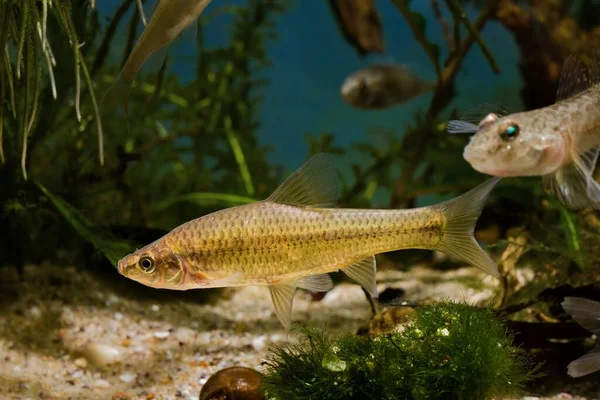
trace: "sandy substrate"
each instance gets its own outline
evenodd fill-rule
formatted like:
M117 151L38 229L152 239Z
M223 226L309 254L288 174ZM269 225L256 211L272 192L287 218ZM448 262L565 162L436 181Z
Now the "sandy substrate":
M0 399L197 399L201 388L211 374L223 368L238 365L261 369L261 362L268 353L268 346L272 344L282 345L296 338L284 331L273 313L269 294L265 286L226 290L215 295L218 300L207 304L205 293L159 291L145 288L122 278L112 271L103 275L76 268L42 267L28 266L22 279L10 268L3 268L0 288ZM426 298L464 300L474 303L487 300L494 295L492 279L471 268L447 272L437 272L417 267L409 273L394 271L381 271L378 276L380 290L390 286L400 287L406 291L405 298L415 302ZM299 290L295 297L293 322L327 327L333 332L354 332L370 318L370 307L358 285L339 284L320 301L313 301L308 293ZM531 397L527 399L586 399L568 393L586 393L590 400L600 393L595 379L578 381L570 390L547 397ZM469 288L464 282L478 283L478 289Z

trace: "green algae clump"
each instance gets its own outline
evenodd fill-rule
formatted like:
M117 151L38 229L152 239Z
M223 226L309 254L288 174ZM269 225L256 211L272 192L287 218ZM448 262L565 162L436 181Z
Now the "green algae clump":
M369 336L346 335L335 338L313 328L301 328L302 340L285 348L273 347L267 361L264 383L269 398L278 399L419 399L489 399L515 395L523 391L523 384L534 377L535 371L528 358L512 346L512 337L490 309L477 307L461 303L443 302L421 306L417 309L408 325L402 331Z

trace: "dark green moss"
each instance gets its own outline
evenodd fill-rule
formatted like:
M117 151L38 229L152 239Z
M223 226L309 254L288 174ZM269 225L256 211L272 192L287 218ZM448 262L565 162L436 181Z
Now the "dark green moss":
M368 337L347 335L335 338L312 328L301 328L303 340L286 348L274 348L268 360L265 381L267 392L271 398L287 399L487 399L518 394L525 382L533 377L534 370L527 359L511 346L512 339L500 321L496 319L491 310L458 303L444 302L418 307L410 325L401 332Z

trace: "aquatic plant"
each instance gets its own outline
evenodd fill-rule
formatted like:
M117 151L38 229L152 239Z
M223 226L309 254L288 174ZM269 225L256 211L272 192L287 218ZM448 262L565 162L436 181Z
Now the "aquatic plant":
M14 155L10 151L5 154L4 147L3 132L5 125L9 130L14 129L21 134L21 165L23 176L27 179L26 165L29 139L35 132L39 116L42 90L42 64L46 67L52 98L56 101L58 94L54 70L57 64L57 59L66 61L64 55L60 53L57 43L68 42L72 52L74 95L74 105L77 121L82 122L81 104L81 87L82 75L88 89L97 124L100 165L104 163L102 127L94 89L82 48L85 43L81 41L77 29L82 27L75 22L83 22L88 11L87 6L76 9L79 13L74 15L70 0L25 0L21 1L3 0L0 4L0 81L0 162L4 164L7 157ZM12 148L16 147L16 135L8 135L8 143ZM13 119L5 120L5 112L12 114ZM60 31L62 35L57 35L54 31ZM57 81L62 84L62 76ZM6 102L7 110L3 107Z
M334 338L314 328L300 328L301 341L286 348L278 347L272 349L267 361L264 382L269 397L276 399L427 399L481 399L502 398L520 393L525 383L534 376L535 371L529 359L512 346L512 338L490 309L473 306L462 303L441 302L418 307L408 325L391 333L368 336L347 335Z

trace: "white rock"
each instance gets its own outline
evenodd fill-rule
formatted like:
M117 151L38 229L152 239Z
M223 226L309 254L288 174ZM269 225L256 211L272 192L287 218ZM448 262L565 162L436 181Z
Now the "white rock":
M36 306L34 306L29 309L30 313L33 318L40 318L42 314L40 308Z
M158 312L160 309L161 308L157 305L155 304L151 306L151 310L155 312Z
M154 333L154 337L158 338L159 339L166 339L170 334L170 332L168 331L158 331Z
M114 319L118 321L122 320L123 318L123 314L118 312L114 314Z
M121 381L128 383L132 382L136 377L136 374L130 373L125 373L121 375L119 377Z
M107 381L103 379L96 379L92 384L92 386L99 388L106 388L110 387L110 383Z
M109 345L99 344L88 342L83 347L81 350L82 355L90 362L97 365L105 365L115 363L120 361L122 356L121 351L114 347Z
M264 336L259 336L252 340L252 347L257 351L262 351L266 347L265 338Z
M84 358L82 357L78 357L74 362L75 365L80 368L84 368L87 367L87 360Z

